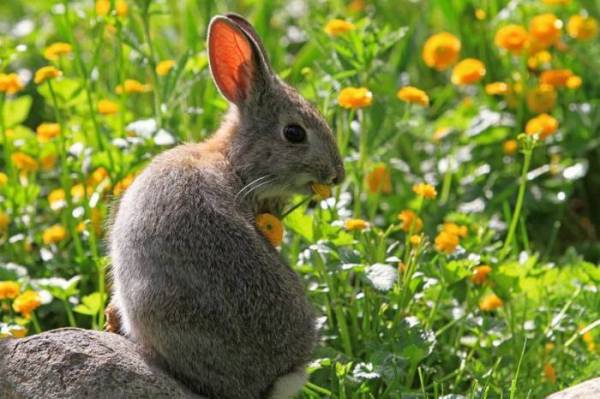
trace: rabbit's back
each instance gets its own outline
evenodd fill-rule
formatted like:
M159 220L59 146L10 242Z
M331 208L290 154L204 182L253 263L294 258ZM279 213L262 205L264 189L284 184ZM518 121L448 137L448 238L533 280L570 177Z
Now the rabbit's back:
M120 205L111 234L111 250L115 288L115 300L125 332L157 355L170 371L201 393L217 397L262 397L276 378L307 362L315 337L312 309L305 298L298 276L282 261L277 252L255 229L251 212L240 208L236 203L235 195L242 187L224 156L201 145L184 145L169 151L157 157L127 191Z

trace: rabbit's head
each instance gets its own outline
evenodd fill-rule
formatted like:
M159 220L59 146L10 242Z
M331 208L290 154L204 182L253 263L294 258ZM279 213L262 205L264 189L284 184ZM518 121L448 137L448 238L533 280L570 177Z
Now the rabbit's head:
M311 183L336 184L344 179L344 167L336 144L336 140L329 127L319 112L294 89L287 85L273 73L263 46L256 32L246 20L235 14L214 17L209 27L208 48L211 73L217 86L224 97L233 105L228 116L228 150L231 163L244 184L245 195L252 193L254 198L263 199L286 197L294 193L309 193Z

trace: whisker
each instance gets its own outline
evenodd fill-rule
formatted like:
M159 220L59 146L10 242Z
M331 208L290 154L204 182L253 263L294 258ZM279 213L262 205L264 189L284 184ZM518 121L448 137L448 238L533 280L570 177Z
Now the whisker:
M246 190L251 188L251 186L264 179L269 177L271 175L265 175L263 176L258 178L254 180L253 180L240 189L240 191L236 194L235 199L237 200L240 195Z
M263 181L259 183L254 185L250 190L246 191L242 197L241 200L243 200L249 195L254 192L261 187L262 187L275 181L275 177L270 177L272 178Z

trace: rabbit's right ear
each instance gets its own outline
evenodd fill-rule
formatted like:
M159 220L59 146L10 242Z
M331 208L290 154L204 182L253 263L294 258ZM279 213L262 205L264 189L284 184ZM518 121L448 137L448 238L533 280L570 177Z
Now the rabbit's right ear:
M262 52L262 48L249 33L229 17L218 16L213 18L209 26L208 39L208 50L210 70L217 86L225 98L239 106L250 97L252 91L257 89L259 85L266 84L270 71Z

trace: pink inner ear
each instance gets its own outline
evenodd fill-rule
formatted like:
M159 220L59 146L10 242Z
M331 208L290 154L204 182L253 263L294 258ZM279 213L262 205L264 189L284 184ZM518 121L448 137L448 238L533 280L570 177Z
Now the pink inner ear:
M216 83L223 95L231 102L238 103L246 99L249 91L253 73L253 65L252 61L253 51L250 43L241 30L225 20L217 19L211 25L211 29L209 33L209 41L208 45L211 70Z

